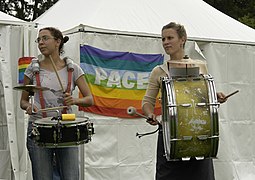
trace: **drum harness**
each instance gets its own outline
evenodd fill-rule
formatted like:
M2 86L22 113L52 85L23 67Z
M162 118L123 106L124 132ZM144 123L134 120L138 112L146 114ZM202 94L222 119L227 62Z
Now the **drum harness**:
M157 132L158 131L162 131L162 127L159 123L158 125L158 128L154 131L146 133L138 133L137 131L136 135L139 139L140 138L144 136L153 134Z
M68 81L67 88L65 92L66 93L70 93L71 89L71 84L73 72L74 71L73 62L70 58L66 57L65 56L64 60L67 67L68 75ZM36 80L36 82L37 86L41 86L40 77L39 75L40 71L39 59L37 58L33 58L32 61L32 71L35 76ZM45 107L45 102L43 96L43 92L41 91L39 91L39 97L41 108L44 109ZM63 108L62 112L63 114L67 114L67 108ZM46 112L42 112L42 114L43 118L47 117L47 116ZM64 101L64 105L66 105L65 103Z

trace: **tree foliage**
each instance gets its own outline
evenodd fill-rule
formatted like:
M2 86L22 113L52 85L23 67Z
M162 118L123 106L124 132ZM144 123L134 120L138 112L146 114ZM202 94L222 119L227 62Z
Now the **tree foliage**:
M23 20L28 21L32 21L34 20L55 4L58 0L0 0L0 11L4 12L8 14L16 17Z
M253 0L204 0L204 1L220 11L237 20L250 27L255 28L255 1Z

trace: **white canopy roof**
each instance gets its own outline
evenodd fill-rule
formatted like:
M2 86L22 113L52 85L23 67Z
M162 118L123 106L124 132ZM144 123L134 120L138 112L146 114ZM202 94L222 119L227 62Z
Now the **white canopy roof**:
M18 25L26 23L26 21L24 21L12 16L0 11L0 24L14 24Z
M77 0L73 1L67 0L59 0L56 4L37 19L34 21L41 26L53 26L58 28L63 31L73 28L81 24L98 28L129 32L146 33L159 35L161 31L162 26L172 21L173 21L183 24L187 30L189 39L210 41L239 43L250 44L255 44L255 30L239 22L215 9L201 0L118 0Z

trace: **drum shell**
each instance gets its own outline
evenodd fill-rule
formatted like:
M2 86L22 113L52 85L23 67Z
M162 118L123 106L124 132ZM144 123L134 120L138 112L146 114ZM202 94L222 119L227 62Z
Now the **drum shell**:
M204 76L189 78L174 79L166 78L162 78L162 89L161 93L162 97L161 99L162 105L162 122L165 152L167 160L176 160L193 158L215 158L217 154L218 148L219 133L218 124L218 111L217 111L219 104L217 100L216 92L214 82L212 77L208 75L209 76Z

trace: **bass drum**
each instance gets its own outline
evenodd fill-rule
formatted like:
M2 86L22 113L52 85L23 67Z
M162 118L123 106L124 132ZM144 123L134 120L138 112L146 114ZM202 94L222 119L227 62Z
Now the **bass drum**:
M174 79L165 77L161 79L162 85L161 93L162 117L162 123L164 143L165 154L168 161L173 160L188 160L191 158L201 159L208 158L215 158L218 150L219 136L218 114L219 102L218 104L214 81L211 75L201 75L197 77L178 78Z

